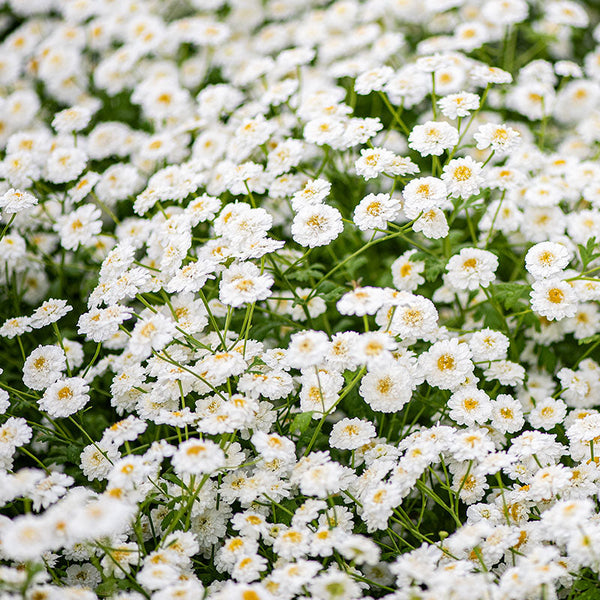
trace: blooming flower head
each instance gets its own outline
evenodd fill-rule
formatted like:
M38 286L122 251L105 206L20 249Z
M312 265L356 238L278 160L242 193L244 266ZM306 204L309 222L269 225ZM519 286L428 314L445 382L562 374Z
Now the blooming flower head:
M419 362L425 373L428 384L444 389L454 389L461 385L473 371L473 364L471 360L471 351L466 343L459 343L455 338L434 343L430 349L419 357Z
M322 204L318 204L313 206L307 206L299 210L293 221L291 230L293 239L302 246L310 248L327 245L336 238L343 231L343 224L340 212L335 208Z
M444 151L452 148L457 144L459 137L458 131L452 126L444 122L429 121L424 124L415 126L409 136L409 147L418 152L423 156L433 155L440 156Z
M498 266L498 259L493 253L475 248L463 248L459 253L450 258L447 265L448 277L448 283L457 289L466 289L473 290L478 288L479 286L486 287L495 279L495 272Z
M469 116L470 112L479 108L480 102L479 95L467 92L459 92L461 93L450 94L438 100L438 104L443 115L451 119L454 119Z
M469 156L464 158L454 159L444 166L442 175L441 177L447 187L449 194L454 197L468 198L478 193L483 180L480 174L482 169L481 163L476 162Z
M477 148L481 150L491 147L498 155L505 155L512 151L520 142L520 136L519 132L512 128L505 125L500 125L489 123L479 127L477 132L473 136L477 144Z
M567 248L562 244L554 242L540 242L528 250L525 259L525 266L527 270L535 279L539 279L558 275L567 266L570 261L570 254Z
M555 277L539 280L533 283L530 295L531 303L531 307L533 311L549 320L560 320L565 318L574 316L577 309L577 299L573 287L567 282Z
M85 406L89 400L89 386L82 378L76 377L70 377L72 378L60 379L47 388L39 402L40 408L52 417L67 417L76 412Z

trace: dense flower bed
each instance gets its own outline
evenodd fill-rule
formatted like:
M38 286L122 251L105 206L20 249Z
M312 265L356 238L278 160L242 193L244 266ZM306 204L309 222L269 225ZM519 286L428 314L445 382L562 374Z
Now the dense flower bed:
M600 312L600 33L598 4L549 0L4 0L0 11L0 354L0 600L92 599L135 600L351 600L362 598L397 600L598 598L600 563Z

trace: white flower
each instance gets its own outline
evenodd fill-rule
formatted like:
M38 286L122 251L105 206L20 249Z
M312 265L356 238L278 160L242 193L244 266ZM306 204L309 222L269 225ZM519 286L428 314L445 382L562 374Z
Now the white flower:
M560 274L566 267L570 261L570 254L566 246L560 243L547 241L536 244L530 248L525 257L525 267L530 274L536 279L551 277Z
M395 198L391 197L387 194L369 194L363 198L354 211L354 222L361 231L366 231L372 229L384 229L388 221L392 221L396 219L400 211L400 202Z
M532 426L538 429L551 430L557 423L562 423L567 411L567 407L564 400L547 397L541 401L537 402L535 407L529 412L528 419Z
M322 204L311 206L307 206L301 209L294 218L291 229L292 237L299 245L311 248L326 245L338 237L343 230L342 217L338 209Z
M26 359L23 369L23 381L26 386L35 390L41 390L49 386L61 377L62 373L66 368L66 361L64 351L56 346L47 345L45 346L38 346Z
M319 178L307 181L302 189L294 193L291 200L292 208L297 211L298 211L308 205L312 205L321 204L322 202L329 193L331 188L331 183L323 179Z
M292 335L285 359L286 364L293 368L297 368L301 369L315 365L321 362L329 349L330 343L325 333L321 331L306 330Z
M91 244L102 229L101 213L100 209L91 204L86 204L69 213L58 218L54 226L60 237L61 245L68 250L75 250L80 245L87 245Z
M37 329L57 321L72 310L72 306L69 305L65 299L52 299L52 298L42 303L32 314L30 320L30 324L32 328Z
M459 92L461 93L451 94L439 99L438 104L443 115L450 119L454 119L469 116L470 112L479 108L480 102L479 95L467 92Z
M89 387L83 378L73 377L72 378L60 379L48 387L39 401L40 408L52 417L67 417L76 412L85 406L89 400Z
M534 312L550 320L560 320L565 318L574 316L577 309L577 298L574 289L569 283L557 278L548 278L533 282L531 294L530 292L531 307Z
M424 261L414 260L411 258L416 252L415 248L405 252L392 263L391 268L393 283L398 290L413 291L420 285L424 283L426 279L422 276L425 266Z
M359 392L367 404L374 410L386 413L393 413L401 410L404 405L410 401L414 387L412 376L407 369L393 363L378 365L374 370L370 370L362 379Z
M355 161L356 173L367 180L377 177L381 173L390 169L395 156L393 152L384 148L375 147L362 149L360 158Z
M366 95L373 91L382 91L385 85L389 80L393 76L394 72L392 68L384 65L384 66L374 68L360 74L356 79L354 87L357 94Z
M72 107L61 111L55 114L55 116L52 122L52 127L59 133L69 133L82 130L87 126L90 121L93 112L88 108L84 106L74 106Z
M333 426L329 441L330 445L335 448L353 450L365 445L373 438L376 437L376 431L374 426L371 422L355 418L352 419L346 418L338 422Z
M4 214L14 214L30 208L34 206L38 203L38 199L30 193L17 190L11 188L0 197L0 208Z
M473 372L473 364L471 360L471 352L467 343L459 343L455 338L448 340L444 340L434 343L428 351L420 355L419 363L424 371L429 384L444 389L454 389L463 383Z
M412 229L416 232L422 232L425 237L432 239L438 239L446 237L449 232L449 226L444 212L438 208L430 208L424 212L415 222Z
M404 200L403 209L406 215L410 219L415 219L422 213L434 208L445 208L451 206L448 200L448 191L444 182L438 178L432 177L422 177L414 179L407 184L402 192Z
M173 467L178 474L208 474L213 472L225 465L225 456L222 450L213 442L209 440L201 440L193 438L186 441L180 444L172 459Z
M488 328L474 332L469 339L469 344L475 362L490 361L505 359L509 345L509 341L508 337L501 333Z
M49 155L46 165L46 178L53 183L63 183L72 181L78 177L84 170L86 166L88 158L85 152L77 147L69 148L59 147Z
M433 155L440 156L445 150L453 148L458 143L459 137L458 131L448 123L429 121L424 124L415 126L409 136L409 147L418 152L423 156Z
M519 145L520 141L520 136L519 132L512 128L505 125L498 125L493 123L489 123L480 126L473 136L477 144L477 148L481 150L491 147L498 155L506 155Z
M252 263L249 262L235 263L228 269L223 274L219 287L219 300L228 306L239 307L247 303L251 303L268 298L271 294L271 287L274 281L272 276L268 273L261 274L260 269Z
M498 267L498 258L491 252L474 248L463 248L458 254L451 257L447 264L448 277L447 281L452 287L462 290L466 289L473 290L477 289L479 286L486 287L495 279L495 272Z
M454 159L444 166L441 178L444 182L451 196L456 197L467 198L478 193L481 185L483 181L480 175L482 168L482 164L473 160L470 156L464 158Z
M502 433L514 433L520 430L524 424L524 420L521 403L510 395L504 394L500 394L492 402L491 421L491 425L497 430Z
M448 406L450 409L449 416L459 424L471 426L477 423L481 425L485 423L491 415L492 407L489 396L482 390L480 390L473 386L466 386L454 392L448 401Z

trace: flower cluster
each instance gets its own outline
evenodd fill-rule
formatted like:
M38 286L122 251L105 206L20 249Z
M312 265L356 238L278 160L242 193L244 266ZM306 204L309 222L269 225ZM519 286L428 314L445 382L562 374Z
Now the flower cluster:
M0 598L144 600L314 600L549 599L599 593L600 487L600 29L597 6L567 0L333 0L6 0L0 19L0 257L0 354Z

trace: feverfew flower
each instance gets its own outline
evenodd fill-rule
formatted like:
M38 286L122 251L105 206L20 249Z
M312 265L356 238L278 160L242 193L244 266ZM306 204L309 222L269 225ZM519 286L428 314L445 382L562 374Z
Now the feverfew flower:
M209 440L201 440L193 438L180 444L172 459L173 467L178 474L209 474L217 470L225 465L225 456L221 448L213 442Z
M482 169L482 164L468 157L462 158L454 159L444 166L441 178L445 183L449 193L453 197L467 198L478 193L483 180L480 174Z
M577 308L577 298L573 287L567 282L557 278L551 277L552 278L542 279L533 283L530 295L531 307L534 312L550 320L561 320L567 317L572 317L576 314Z
M30 324L32 328L37 329L57 321L73 309L64 299L50 299L46 301L33 312L30 319Z
M323 179L319 178L307 181L302 189L294 193L291 200L292 208L297 211L309 205L321 204L322 202L329 193L331 188L331 183Z
M395 157L394 153L384 148L375 147L362 149L360 158L355 161L356 173L361 176L366 180L372 179L376 177L381 173L389 170Z
M61 377L62 373L66 368L66 359L63 350L56 346L49 345L45 346L39 346L29 354L25 362L23 369L23 381L26 386L35 390L41 390L49 386Z
M444 213L440 208L430 208L421 214L413 225L413 230L416 232L422 232L425 237L432 239L439 239L447 236L449 232L449 227L448 222Z
M438 178L432 177L422 177L413 179L407 184L402 192L404 201L403 208L404 212L409 219L416 219L422 213L434 208L445 208L450 206L448 199L448 191L444 182Z
M331 446L335 448L353 450L365 445L373 438L376 437L376 431L374 426L371 422L355 418L345 418L338 422L333 426L329 441Z
M452 256L448 262L447 268L448 276L447 280L448 284L457 289L464 290L464 289L475 290L480 286L487 287L495 278L495 272L498 267L498 259L493 253L475 248L464 248L456 255Z
M361 231L366 231L372 229L384 229L388 221L392 221L396 219L400 211L400 204L397 198L391 197L387 194L369 194L363 198L354 211L354 222Z
M290 339L290 342L286 356L285 361L290 367L301 369L316 365L324 359L325 355L329 349L330 343L325 333L321 331L306 330L293 334Z
M61 245L68 250L75 250L80 245L87 245L91 244L102 229L101 213L100 209L95 206L90 204L86 204L69 213L58 218L54 226L60 237Z
M390 80L394 73L392 68L384 65L384 66L374 68L362 73L356 78L354 86L356 93L362 95L366 95L373 91L383 91L385 84Z
M492 361L505 359L509 345L509 338L500 332L487 328L474 332L469 339L469 344L475 362Z
M424 261L416 260L411 259L416 252L416 249L412 249L405 252L392 263L391 268L392 277L394 286L399 290L410 291L416 290L418 286L424 283L426 279L422 276L425 266Z
M38 203L38 199L30 193L17 190L11 188L0 197L0 208L4 214L14 214L30 208L34 206Z
M60 379L48 387L39 401L39 407L53 418L70 416L85 406L89 400L89 387L83 378L73 377L72 378Z
M57 133L70 133L80 131L86 127L89 123L93 112L88 108L84 106L74 106L56 113L51 125Z
M439 99L438 104L443 115L450 119L455 119L469 116L470 112L479 108L480 102L479 95L467 92L459 92L461 93L451 94Z
M11 339L15 337L31 331L30 321L30 317L14 317L6 320L0 327L0 337L4 337Z
M523 415L521 403L510 395L504 394L499 394L491 403L491 425L501 433L514 433L520 430L525 422Z
M547 397L542 400L537 402L534 408L529 412L528 419L532 426L538 429L550 430L557 424L563 422L567 412L567 406L563 400L551 397Z
M489 396L482 390L480 390L473 386L466 386L454 392L448 401L448 408L450 408L449 416L459 424L471 426L477 423L484 424L489 418L492 411L492 407Z
M84 170L86 166L88 158L86 153L81 149L74 147L59 147L50 154L46 163L46 178L53 183L64 183L75 180Z
M235 263L228 269L223 274L219 287L219 298L224 304L236 307L268 298L271 294L271 287L273 284L273 278L270 274L266 273L261 274L260 269L252 263L248 262Z
M445 150L453 148L458 142L459 138L458 130L446 122L440 122L429 121L424 124L415 126L408 137L409 147L418 152L423 156L433 155L440 156Z
M336 238L343 230L343 223L341 214L337 209L323 204L318 204L313 206L307 206L301 209L294 218L291 229L292 237L299 245L310 248L327 245Z
M509 153L520 144L520 135L518 131L508 126L489 123L480 126L473 136L477 143L477 147L480 151L489 147L497 154L501 156Z
M571 259L569 251L564 244L549 241L536 244L530 248L525 257L525 267L530 274L536 279L551 277L560 274L566 267Z
M423 370L429 384L444 389L454 389L463 383L473 372L474 365L471 361L471 352L467 343L459 343L455 338L448 340L444 340L434 343L429 350L419 356L419 364Z

